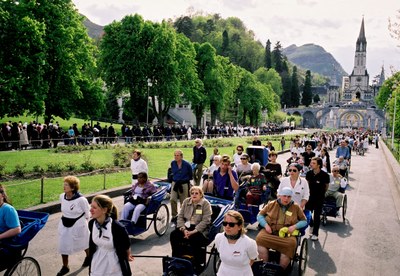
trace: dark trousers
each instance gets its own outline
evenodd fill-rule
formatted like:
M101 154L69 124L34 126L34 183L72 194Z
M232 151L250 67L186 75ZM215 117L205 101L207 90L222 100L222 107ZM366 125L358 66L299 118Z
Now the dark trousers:
M314 206L311 208L308 209L313 213L313 216L310 223L310 226L313 227L313 233L311 234L318 236L321 221L322 205L323 204L319 204L315 206Z
M187 255L193 256L193 264L198 268L203 264L205 264L206 257L206 253L203 248L207 246L208 240L200 232L194 233L196 234L191 235L189 239L184 239L184 233L177 228L171 232L170 236L170 240L172 251L172 256L175 257L182 258L182 256Z

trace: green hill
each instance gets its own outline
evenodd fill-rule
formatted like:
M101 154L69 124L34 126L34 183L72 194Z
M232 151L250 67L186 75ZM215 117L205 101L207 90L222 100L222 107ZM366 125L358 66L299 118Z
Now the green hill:
M348 75L342 67L330 53L326 52L324 48L318 45L310 43L311 44L306 44L299 47L293 44L283 50L283 54L287 56L288 60L293 63L304 69L312 70L311 71L325 76L331 79L331 84L334 84L333 79L333 75L336 80L336 85L341 85L342 81L342 76Z

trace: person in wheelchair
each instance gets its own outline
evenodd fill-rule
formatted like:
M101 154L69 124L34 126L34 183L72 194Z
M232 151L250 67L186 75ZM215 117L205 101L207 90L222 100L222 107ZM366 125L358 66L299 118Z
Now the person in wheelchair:
M157 189L148 179L148 175L144 172L140 172L138 175L137 182L132 187L128 202L125 203L122 211L121 218L125 220L129 220L129 216L132 211L131 223L136 224L142 211L144 210L149 202L149 197L157 191Z
M333 164L339 167L339 171L340 175L345 176L346 176L347 170L348 170L348 166L349 162L343 156L339 156L339 158L334 161Z
M17 235L21 232L21 227L19 219L17 212L13 206L11 205L6 193L5 187L0 184L0 261L0 271L12 266L17 260L21 255L21 250L15 251L11 249L6 247L3 242L8 240Z
M306 218L300 206L292 200L293 190L289 187L284 187L278 196L278 199L270 202L261 210L257 217L258 222L262 228L256 237L256 241L258 248L259 257L265 262L269 262L269 249L273 249L281 253L279 263L281 267L285 270L294 256L297 244L297 241L295 235L298 229L304 228L307 224Z
M237 174L239 179L239 184L241 183L250 177L252 173L251 165L249 162L250 157L249 156L247 153L243 153L240 158L241 163L237 165L235 165L233 170L236 171Z
M237 173L233 170L230 164L230 157L227 155L223 155L221 160L221 164L218 170L214 171L213 176L215 196L221 198L225 199L232 200L234 196L234 192L238 190L239 186Z
M240 207L241 202L246 202L246 205L259 205L266 200L268 196L266 195L267 185L267 181L264 175L260 173L260 167L261 167L259 163L253 163L251 166L252 171L252 175L244 182L240 185L238 190L235 194L235 206Z
M206 169L204 174L203 175L203 182L202 189L204 193L213 193L214 188L213 175L214 171L215 171L220 167L221 159L222 158L221 155L214 155L213 160L213 164L207 169Z
M332 169L332 173L330 176L330 181L328 189L325 194L325 197L334 197L336 200L336 204L337 212L343 205L344 191L347 185L347 179L344 177L339 173L340 171L339 166L335 165L333 165Z
M194 265L194 269L198 273L205 269L204 267L206 255L205 248L208 243L208 233L211 223L212 210L210 202L205 198L202 189L198 186L193 186L190 190L190 197L184 200L177 219L177 228L171 232L170 239L173 257L184 258L191 260Z

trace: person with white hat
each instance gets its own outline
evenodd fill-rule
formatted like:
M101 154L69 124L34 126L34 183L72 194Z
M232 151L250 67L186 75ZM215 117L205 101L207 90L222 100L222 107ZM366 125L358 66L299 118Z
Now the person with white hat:
M283 187L278 195L278 199L270 202L261 210L257 217L257 220L262 228L256 238L256 242L258 246L258 250L259 256L264 262L268 262L269 256L268 252L270 248L275 250L281 253L280 261L280 265L284 271L285 270L294 256L297 243L295 236L299 229L305 227L307 224L306 218L300 206L292 200L293 190L289 187ZM279 235L285 232L284 236Z

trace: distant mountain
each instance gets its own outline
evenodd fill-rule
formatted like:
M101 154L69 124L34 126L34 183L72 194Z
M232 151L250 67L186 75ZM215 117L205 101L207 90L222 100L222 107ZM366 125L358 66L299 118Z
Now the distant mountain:
M318 73L327 77L331 80L330 85L341 85L342 81L342 76L346 76L348 75L342 67L331 54L325 51L325 49L318 45L312 44L306 44L299 47L293 44L282 50L283 54L286 55L289 61L304 69L307 69L314 73Z
M85 18L83 22L84 26L87 28L89 37L90 37L96 40L100 39L103 36L104 32L104 26L98 25L92 22L86 17L83 15Z

